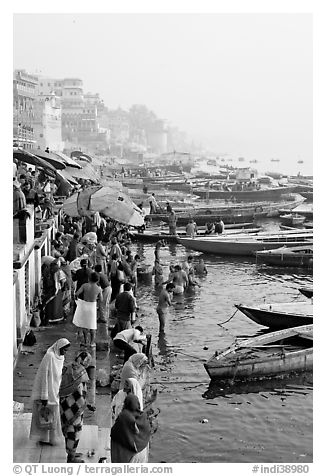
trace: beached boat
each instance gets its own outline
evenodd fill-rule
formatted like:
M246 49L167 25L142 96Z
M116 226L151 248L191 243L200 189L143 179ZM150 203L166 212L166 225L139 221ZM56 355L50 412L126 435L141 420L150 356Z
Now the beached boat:
M282 224L282 225L289 226L295 226L302 225L306 218L304 218L306 217L301 215L290 213L288 214L280 215L280 220Z
M257 251L270 250L287 246L291 247L312 245L313 239L313 235L305 230L305 233L280 232L277 234L270 233L248 234L243 233L235 236L225 236L201 238L178 238L178 242L187 248L206 253L235 256L253 256Z
M301 302L295 301L297 302L283 303L272 303L255 306L235 305L235 307L252 320L258 324L264 326L274 329L280 329L311 324L313 323L313 303L306 301Z
M304 296L308 298L312 298L313 296L313 288L311 287L301 287L303 288L299 288L299 290Z
M272 377L280 377L294 373L311 370L313 366L313 325L295 327L281 330L251 338L235 344L220 352L216 351L214 355L203 365L205 369L212 380L219 379L223 380L230 379L234 381L262 379Z
M272 250L268 250L260 251L256 252L257 263L262 262L271 265L275 266L294 267L300 267L313 268L313 245L309 245L307 246L283 247Z

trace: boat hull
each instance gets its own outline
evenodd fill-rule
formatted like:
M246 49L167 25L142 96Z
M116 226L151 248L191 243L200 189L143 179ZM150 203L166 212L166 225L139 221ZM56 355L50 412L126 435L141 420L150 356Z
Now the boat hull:
M297 188L296 186L292 186L288 187L281 187L269 188L258 190L229 191L216 190L212 189L207 190L198 188L194 188L192 192L202 198L219 199L230 199L234 198L240 201L270 201L280 199L283 194L294 193L296 192Z
M187 248L205 253L212 254L234 256L253 256L258 251L260 251L276 249L283 246L303 246L308 244L312 244L312 242L302 241L295 242L280 241L276 242L259 241L251 240L245 241L215 240L211 240L184 238L178 238L178 242Z
M268 378L277 376L279 377L293 373L303 372L312 370L313 366L313 348L301 350L290 355L285 355L284 358L277 357L273 358L263 359L259 361L248 362L243 364L228 365L221 367L206 363L204 367L208 374L212 380L221 379L235 379L239 380L246 379L251 380Z
M277 252L277 250L273 251L265 251L256 253L257 263L262 263L274 266L289 267L302 267L312 269L313 267L313 256L312 247L306 249L306 251L293 251L289 249L283 249Z
M223 380L229 379L233 380L254 380L275 377L280 377L294 373L311 371L313 367L313 354L312 335L313 325L306 325L277 331L249 339L239 344L234 344L220 353L215 353L203 366L212 380L222 379ZM301 343L296 342L296 347L283 345L284 340L292 338L301 339ZM278 343L280 345L272 345Z
M287 313L268 310L240 305L236 305L234 306L250 319L260 325L268 327L272 329L282 329L305 325L313 324L313 315L295 313L291 314Z

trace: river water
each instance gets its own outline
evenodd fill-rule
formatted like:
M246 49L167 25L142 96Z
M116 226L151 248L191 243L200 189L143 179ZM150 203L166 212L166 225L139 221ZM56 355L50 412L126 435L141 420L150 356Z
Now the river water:
M218 384L210 385L210 380L202 364L217 350L228 346L238 337L259 335L263 329L238 311L230 321L221 326L235 311L234 303L289 302L295 300L306 300L298 291L299 286L312 284L312 273L303 269L287 269L257 266L254 258L238 258L204 255L208 275L199 279L200 287L180 297L174 297L164 334L159 335L156 309L158 294L153 284L140 284L137 298L140 309L140 322L148 333L152 333L153 353L155 364L151 380L158 387L158 397L153 406L155 411L159 413L157 417L158 428L151 441L150 462L169 462L173 463L208 462L212 463L225 462L312 462L312 399L312 374L304 374L284 380L277 379L269 381L232 387L222 387ZM182 261L188 254L182 245L168 245L161 249L161 260L164 264L165 275L168 276L168 264ZM154 245L134 243L133 250L141 255L146 263L152 264L154 257ZM193 253L196 260L199 254ZM203 418L209 422L202 423Z

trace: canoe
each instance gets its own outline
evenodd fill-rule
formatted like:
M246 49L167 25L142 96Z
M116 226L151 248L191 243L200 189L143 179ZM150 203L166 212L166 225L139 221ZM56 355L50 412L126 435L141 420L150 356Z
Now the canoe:
M313 323L313 303L306 301L302 302L280 303L265 304L258 306L253 306L235 305L235 307L252 320L258 324L264 326L274 329L280 329L311 324Z
M301 287L303 288L299 288L299 290L304 296L308 298L312 298L313 296L313 288L311 287Z
M178 242L187 248L197 251L213 254L235 256L251 256L259 251L275 249L286 246L291 247L312 245L313 241L312 234L305 233L279 232L279 234L269 234L263 233L257 234L241 234L234 236L230 236L206 238L178 238Z
M313 245L304 246L286 247L279 248L272 250L268 250L260 251L256 252L257 263L260 262L271 265L275 266L290 267L298 267L313 268Z
M311 370L313 366L313 324L309 325L289 328L251 338L234 344L222 351L217 351L203 366L212 380L218 379L247 380L263 379L273 377L280 377L290 374L304 371Z

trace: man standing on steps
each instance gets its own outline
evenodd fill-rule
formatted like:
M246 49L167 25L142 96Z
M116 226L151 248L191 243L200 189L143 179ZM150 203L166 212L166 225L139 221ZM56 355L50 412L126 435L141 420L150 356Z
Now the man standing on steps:
M96 339L97 319L97 312L96 306L98 297L102 301L102 291L98 284L99 278L97 273L93 272L90 278L90 282L82 284L75 295L77 297L82 294L84 299L77 299L77 307L73 318L73 322L78 328L78 333L82 341L81 333L84 338L84 342L81 342L81 345L87 346L87 339L88 331L90 334L90 343L91 347L96 347L95 337Z
M117 313L117 328L118 332L131 328L131 322L132 316L136 310L136 306L134 297L130 293L132 287L130 283L124 283L124 291L118 294L117 298L116 296L115 306Z
M102 273L102 267L100 264L96 264L94 269L96 273L97 273L99 277L99 281L98 283L102 290L102 299L99 303L99 317L98 322L104 323L108 323L109 303L111 298L112 290L111 284L106 274Z

